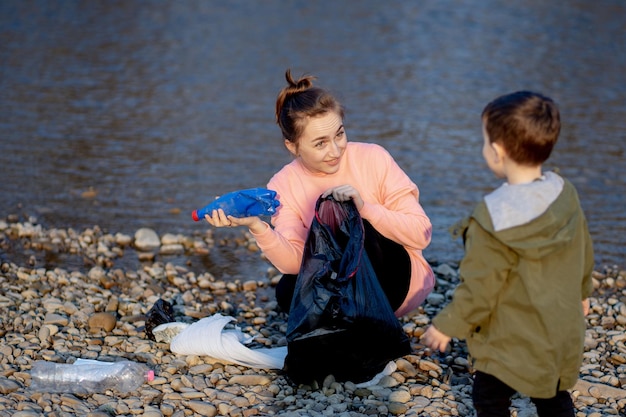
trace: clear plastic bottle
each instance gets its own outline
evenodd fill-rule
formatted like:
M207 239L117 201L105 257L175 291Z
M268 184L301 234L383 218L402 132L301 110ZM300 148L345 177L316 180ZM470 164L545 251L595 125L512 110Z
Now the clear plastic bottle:
M108 362L78 359L75 364L66 364L43 361L35 361L31 370L31 381L30 390L53 393L66 393L85 394L102 393L107 390L114 390L118 392L128 393L137 390L144 382L154 380L154 371L150 370L146 365L126 360L117 362Z

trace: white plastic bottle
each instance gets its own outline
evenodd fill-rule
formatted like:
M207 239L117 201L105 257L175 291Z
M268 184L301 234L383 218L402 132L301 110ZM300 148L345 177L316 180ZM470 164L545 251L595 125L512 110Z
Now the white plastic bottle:
M30 390L53 393L66 393L85 394L102 393L107 390L112 390L125 393L136 391L144 382L154 380L154 371L150 370L146 365L126 360L117 362L108 362L79 359L73 364L66 364L43 361L35 361L31 370L31 381Z

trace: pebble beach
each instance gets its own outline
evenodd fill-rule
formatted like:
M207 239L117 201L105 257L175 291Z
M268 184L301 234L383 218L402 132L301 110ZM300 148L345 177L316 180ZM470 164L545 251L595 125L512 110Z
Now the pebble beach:
M160 298L172 303L177 321L191 323L217 313L234 317L239 329L255 338L253 347L277 347L286 345L287 314L278 311L272 291L281 275L268 264L263 274L235 280L191 270L183 263L171 262L172 257L205 256L226 243L209 229L195 235L159 234L150 229L139 229L133 235L105 232L96 227L80 231L69 229L45 229L34 220L27 222L8 216L0 221L0 417L61 416L176 416L438 416L475 416L471 401L472 370L463 341L454 341L450 353L431 352L418 342L432 318L450 299L458 280L456 265L442 264L432 265L438 279L435 289L421 308L399 320L411 340L412 353L395 361L395 371L370 387L362 388L351 382L336 382L331 374L321 384L297 386L289 382L280 370L255 369L216 360L207 356L179 355L171 352L168 343L150 340L145 331L146 314ZM626 270L611 264L593 272L595 290L588 315L584 359L577 385L571 391L578 417L626 416ZM85 395L31 390L30 367L38 360L72 364L78 358L111 361L126 359L146 364L157 376L133 392L106 391ZM237 235L228 242L258 260L263 255L245 230L232 229ZM511 410L513 416L536 417L532 403L523 396L515 396ZM140 266L136 269L116 266L123 257L134 257ZM83 259L79 267L64 265L62 260L68 257Z

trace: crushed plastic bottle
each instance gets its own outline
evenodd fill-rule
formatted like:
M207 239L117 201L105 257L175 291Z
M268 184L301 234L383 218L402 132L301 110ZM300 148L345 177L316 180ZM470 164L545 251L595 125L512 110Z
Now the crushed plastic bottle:
M203 208L192 211L192 217L194 221L198 221L203 218L207 214L211 215L212 211L221 208L226 214L237 218L264 215L274 215L280 203L276 198L277 194L275 191L263 188L252 188L228 193L221 196Z
M150 370L145 364L138 363L127 360L116 362L106 362L94 360L79 359L73 364L68 364L43 361L35 361L31 370L31 382L30 389L38 392L87 394L102 393L108 390L114 390L118 392L127 393L135 391L143 384L154 379L154 371Z

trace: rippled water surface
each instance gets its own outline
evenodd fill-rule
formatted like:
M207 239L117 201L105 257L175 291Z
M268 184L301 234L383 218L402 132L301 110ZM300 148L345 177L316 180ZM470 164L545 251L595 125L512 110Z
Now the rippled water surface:
M47 227L84 229L98 224L107 231L133 234L138 227L152 227L159 232L190 233L207 228L206 223L194 223L188 214L218 195L235 189L264 186L273 173L290 160L273 119L274 96L283 85L285 69L317 75L319 84L334 91L348 108L345 123L350 140L376 142L386 147L421 189L421 202L435 225L433 243L425 254L433 261L458 261L462 255L461 244L448 238L447 226L468 213L481 196L499 184L481 160L480 112L485 104L498 95L520 89L535 89L553 97L560 105L564 124L561 139L547 167L556 167L577 186L595 243L597 265L616 263L624 266L626 223L626 178L624 156L626 141L626 3L620 0L549 2L540 0L504 1L289 1L21 1L0 1L0 217L16 213L24 220L31 216Z

